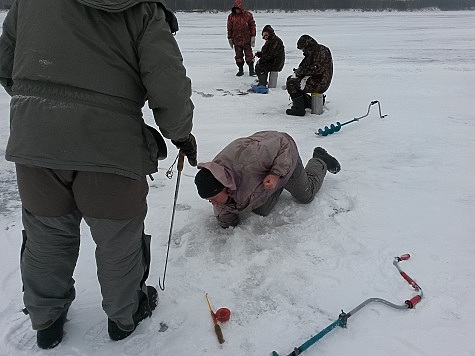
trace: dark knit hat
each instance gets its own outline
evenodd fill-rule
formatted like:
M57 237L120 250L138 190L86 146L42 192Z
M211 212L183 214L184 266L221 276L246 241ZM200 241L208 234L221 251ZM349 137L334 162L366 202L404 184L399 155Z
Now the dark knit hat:
M267 32L270 36L275 34L273 33L275 33L273 27L272 29L271 25L265 25L263 29L262 28L262 33Z
M194 181L197 187L198 193L201 198L206 199L210 198L218 194L224 189L224 185L216 179L213 175L209 170L205 168L201 168L199 172L196 175Z

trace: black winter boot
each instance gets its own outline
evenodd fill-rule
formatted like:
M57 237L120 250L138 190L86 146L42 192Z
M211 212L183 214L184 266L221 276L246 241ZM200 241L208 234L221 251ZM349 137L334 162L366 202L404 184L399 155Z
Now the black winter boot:
M116 341L124 339L130 335L134 331L141 321L148 317L152 317L152 312L158 304L158 294L156 289L151 286L147 286L147 297L144 293L140 301L138 309L133 316L134 325L134 329L131 331L125 331L119 328L119 327L115 322L108 318L108 331L109 335L112 340Z
M255 76L256 74L254 68L254 62L249 62L247 63L249 67L249 76Z
M291 108L286 110L286 114L288 115L299 116L304 116L306 112L305 111L305 107L304 96L303 95L296 97L292 98L293 102L292 106Z
M267 83L268 73L266 72L264 73L259 73L257 74L258 80L258 84L256 85L260 85L267 86L268 82Z
M236 63L239 69L239 70L236 74L236 76L242 76L244 75L243 66L244 68L244 63L240 62L241 63Z
M65 310L60 316L52 325L45 329L37 331L37 344L39 348L44 349L51 349L55 347L62 341L63 335L63 327L67 316L68 310Z
M337 160L337 159L332 156L328 154L326 150L320 147L316 147L314 150L313 154L313 158L316 158L322 160L326 165L329 172L334 174L338 173L341 169L340 163Z
M311 110L312 104L312 100L311 95L310 95L306 93L304 95L305 108L310 108Z

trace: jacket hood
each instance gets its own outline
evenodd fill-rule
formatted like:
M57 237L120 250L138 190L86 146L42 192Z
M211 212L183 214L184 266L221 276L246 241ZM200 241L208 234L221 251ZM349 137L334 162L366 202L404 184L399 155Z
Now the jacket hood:
M199 169L204 168L208 169L219 182L232 191L234 191L237 189L236 184L233 177L227 168L218 164L214 162L207 162L205 163L198 163L197 168Z
M267 32L268 32L270 38L271 37L276 34L275 33L274 29L270 26L272 25L267 25L262 29L262 33Z
M170 11L162 1L132 0L76 0L80 3L86 6L101 10L108 12L119 12L123 11L140 3L149 2L159 3L165 12L166 20L168 24L172 33L176 33L179 29L178 22L176 17L171 10Z
M145 2L146 1L134 0L77 0L78 2L90 7L98 9L109 12L119 12L127 9L141 2Z
M308 35L302 35L299 39L297 43L297 48L304 51L305 52L307 52L318 45L318 42L310 36Z
M233 9L238 8L243 12L245 11L244 7L243 2L242 0L234 0L234 2Z

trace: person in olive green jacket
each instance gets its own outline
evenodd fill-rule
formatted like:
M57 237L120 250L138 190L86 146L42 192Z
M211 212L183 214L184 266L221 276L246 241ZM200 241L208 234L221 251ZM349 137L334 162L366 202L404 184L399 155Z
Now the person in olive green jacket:
M16 0L4 20L0 44L0 82L11 96L10 115L10 134L5 157L16 165L24 228L21 267L25 306L37 335L37 345L46 350L61 343L67 312L75 297L73 274L79 253L80 223L82 219L89 225L96 247L97 274L101 288L103 309L107 315L109 336L116 341L130 335L141 321L150 316L157 303L157 291L153 286L146 286L150 262L150 236L144 233L148 188L146 176L158 171L158 157L163 157L165 145L158 132L145 124L141 110L147 100L161 134L172 141L192 166L196 165L196 141L192 134L193 104L191 100L191 81L186 75L181 53L172 33L178 30L177 19L160 1L116 0L61 0L24 1Z

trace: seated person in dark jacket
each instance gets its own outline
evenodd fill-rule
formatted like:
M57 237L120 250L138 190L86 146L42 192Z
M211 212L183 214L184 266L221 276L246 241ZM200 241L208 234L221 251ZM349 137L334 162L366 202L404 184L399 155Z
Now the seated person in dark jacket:
M285 52L283 42L275 33L271 25L266 25L262 31L262 37L266 42L260 51L256 52L256 55L259 59L255 67L255 71L259 79L258 85L266 86L269 72L275 71L276 72L280 72L283 68L285 61Z
M311 102L310 96L306 94L315 92L321 94L327 91L331 83L333 72L333 64L331 52L326 46L320 44L314 39L308 35L302 35L297 42L297 48L303 51L304 57L297 69L294 69L294 75L287 77L286 88L293 102L292 108L286 110L287 115L301 116L305 116L305 108L311 108Z

